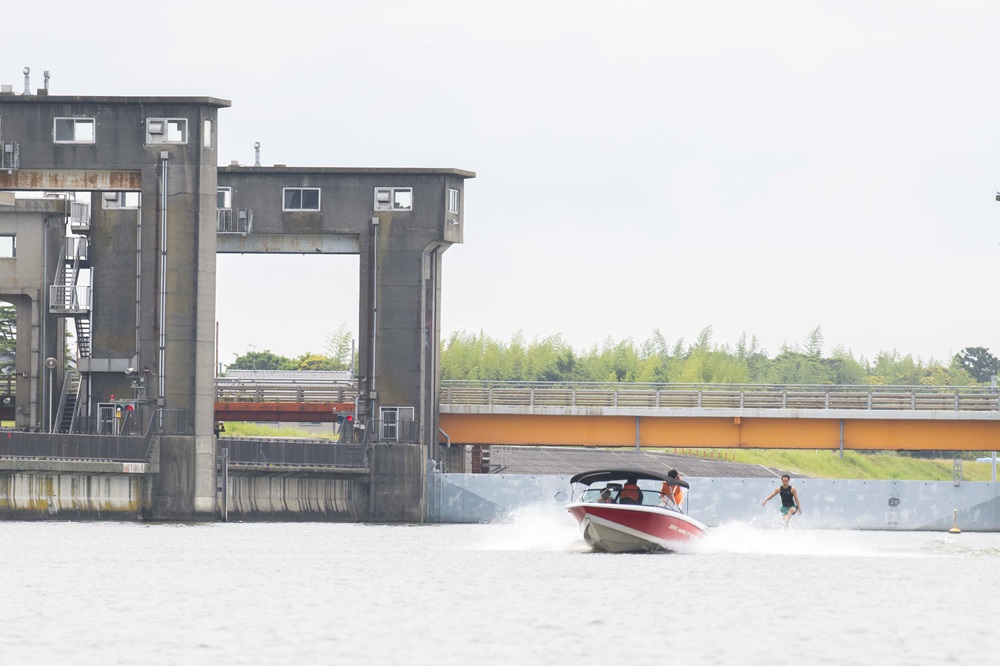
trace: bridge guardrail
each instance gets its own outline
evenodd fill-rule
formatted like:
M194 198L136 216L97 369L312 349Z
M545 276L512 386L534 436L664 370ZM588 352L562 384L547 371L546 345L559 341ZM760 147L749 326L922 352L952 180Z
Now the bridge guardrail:
M215 384L215 400L219 402L328 402L347 403L355 401L357 393L357 382L322 382L318 381L260 382L222 378L217 378Z
M620 408L785 409L1000 411L1000 394L997 389L974 386L951 387L893 386L756 385L642 384L587 384L569 385L552 383L443 381L440 396L441 406L459 405L525 407L593 407Z
M572 407L674 409L691 408L714 409L755 409L1000 411L1000 392L997 388L977 386L794 385L602 383L519 382L445 380L441 382L440 406ZM216 401L289 402L355 402L357 393L357 382L323 382L317 381L259 382L221 378L216 381Z

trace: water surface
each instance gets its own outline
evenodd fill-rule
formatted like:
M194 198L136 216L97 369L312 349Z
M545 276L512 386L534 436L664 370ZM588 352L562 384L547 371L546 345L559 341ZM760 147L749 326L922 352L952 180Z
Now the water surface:
M568 514L526 511L506 524L402 526L343 524L237 524L0 523L0 665L89 664L566 664L624 659L687 664L877 664L886 665L991 663L998 655L1000 535L766 529L742 524L718 527L690 554L609 555L588 552Z

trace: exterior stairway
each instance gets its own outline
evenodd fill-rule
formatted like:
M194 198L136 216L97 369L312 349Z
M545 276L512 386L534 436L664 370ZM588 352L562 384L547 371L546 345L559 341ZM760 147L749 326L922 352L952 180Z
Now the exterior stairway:
M65 382L59 406L59 411L58 432L72 432L74 421L75 412L78 401L81 384L81 376L79 372L75 370L67 370L65 376Z

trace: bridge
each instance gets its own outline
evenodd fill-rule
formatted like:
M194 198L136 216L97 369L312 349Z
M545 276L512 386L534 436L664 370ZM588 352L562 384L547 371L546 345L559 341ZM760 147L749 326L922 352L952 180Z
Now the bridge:
M441 444L449 445L518 445L653 448L768 448L885 450L993 450L1000 447L1000 393L996 388L975 386L770 385L511 382L443 381L439 391ZM261 382L220 378L216 383L216 418L222 420L330 422L340 413L352 413L355 388L351 382L328 383L305 380Z

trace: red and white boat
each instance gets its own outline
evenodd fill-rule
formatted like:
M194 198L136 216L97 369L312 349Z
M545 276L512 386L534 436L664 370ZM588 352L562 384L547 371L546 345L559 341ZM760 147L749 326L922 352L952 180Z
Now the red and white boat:
M614 553L652 551L682 551L686 544L703 536L708 530L707 526L685 514L672 500L670 492L676 485L686 489L690 487L685 481L638 470L598 470L575 475L570 479L575 491L578 484L586 487L577 499L569 504L566 509L578 520L585 541L595 550ZM638 493L629 486L638 486Z

